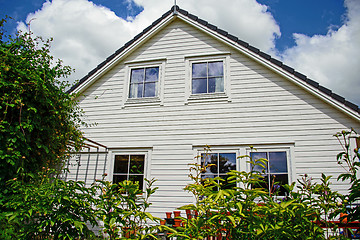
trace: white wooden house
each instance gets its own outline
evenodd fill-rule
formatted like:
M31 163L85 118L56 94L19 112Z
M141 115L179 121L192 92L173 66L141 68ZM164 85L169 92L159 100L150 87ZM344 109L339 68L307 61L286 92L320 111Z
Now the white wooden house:
M257 155L266 156L270 162L269 176L276 175L282 182L292 182L305 173L317 177L322 173L336 177L343 170L337 165L336 155L341 149L333 134L341 130L352 128L360 131L360 111L358 107L288 66L211 24L177 7L174 7L109 57L71 89L71 93L77 93L80 106L85 112L87 122L95 125L83 129L86 137L105 146L101 160L96 153L81 161L91 163L77 168L76 180L84 179L84 171L86 165L86 182L92 181L106 171L108 180L135 179L142 181L144 177L157 179L156 185L159 189L151 199L153 205L151 211L157 216L164 217L163 213L193 202L191 195L182 189L189 183L189 163L195 162L194 157L201 153L205 145L212 146L212 161L219 162L218 167L206 173L209 177L223 174L230 169L248 170L249 166L237 156L249 154L250 146L257 148ZM342 191L348 187L341 183L335 183L334 189ZM68 176L74 178L74 170Z

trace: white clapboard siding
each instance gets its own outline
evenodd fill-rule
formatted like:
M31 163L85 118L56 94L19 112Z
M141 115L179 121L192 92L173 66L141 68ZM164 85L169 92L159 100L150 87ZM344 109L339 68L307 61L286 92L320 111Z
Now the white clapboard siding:
M100 153L93 152L89 152L85 150L83 152L72 155L68 161L65 166L68 171L63 174L62 178L66 180L84 181L88 187L97 180L103 179L106 168L107 163L107 153L102 152Z
M179 206L192 203L194 198L182 189L192 181L188 178L189 164L195 162L196 150L198 146L210 145L221 147L245 148L251 145L258 147L267 147L286 146L292 149L290 159L293 181L305 173L319 179L321 173L334 176L334 190L345 191L348 186L344 183L336 183L335 179L343 170L336 164L336 155L340 150L339 144L333 134L344 129L354 128L360 130L360 122L341 112L319 98L302 89L271 70L250 59L239 51L224 44L213 37L178 19L174 21L140 46L85 90L79 98L80 107L86 112L85 120L94 126L83 129L86 136L115 150L130 149L134 150L151 149L148 161L148 177L157 179L155 186L159 188L151 199L152 203L151 210L156 216L163 217L166 211L172 211ZM189 79L185 72L187 57L203 55L224 52L229 58L229 74L226 80L230 82L228 92L229 99L222 101L209 101L203 100L195 102L188 101L186 92ZM127 106L124 102L125 83L127 82L126 63L146 60L165 59L165 72L162 104ZM79 180L85 176L85 170L81 168L78 175ZM89 166L89 174L94 172L94 163Z

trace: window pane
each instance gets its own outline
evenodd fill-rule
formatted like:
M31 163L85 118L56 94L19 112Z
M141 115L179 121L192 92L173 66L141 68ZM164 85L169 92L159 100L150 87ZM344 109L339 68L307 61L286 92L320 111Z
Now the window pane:
M131 155L130 160L130 166L129 173L139 174L143 174L144 172L144 155Z
M145 83L144 96L145 97L152 97L156 96L157 87L157 83L156 82L154 83Z
M115 158L114 169L114 173L123 173L127 174L128 173L128 169L129 155L116 155Z
M288 193L287 192L283 186L283 185L288 184L288 174L279 174L275 175L271 175L271 180L275 182L275 183L272 187L272 192L276 192L278 196L284 196Z
M158 80L159 71L159 67L153 67L149 68L146 68L145 73L145 82L157 82Z
M192 92L193 94L200 93L207 93L207 80L206 78L202 78L200 79L193 79L192 82Z
M223 92L224 90L223 78L221 77L217 77L219 78L209 78L209 92L208 90L209 94L211 92Z
M220 153L219 156L219 173L226 173L230 171L231 170L236 170L236 154L234 153Z
M257 160L261 158L267 159L267 153L265 152L252 152L251 151L250 156L255 163L256 161ZM257 165L255 165L253 170L255 171L262 172L264 169L264 167ZM265 172L269 172L267 170L267 162L263 163L259 162L257 163L260 163L265 166ZM253 168L253 165L252 166Z
M205 173L207 174L202 174L201 177L203 179L209 178L213 178L217 177L217 174L213 174L209 173L211 174Z
M215 92L224 92L224 81L223 77L219 77L215 79Z
M142 68L140 69L132 69L131 72L131 77L130 82L133 83L142 83L144 80L144 69Z
M192 66L192 78L207 78L207 63L193 63Z
M137 182L139 183L139 189L142 190L143 188L144 176L142 175L130 175L129 178L130 181Z
M207 166L205 173L214 173L216 176L218 173L218 154L214 153L210 154L202 154L202 158L201 163L202 166ZM209 164L212 164L212 166L208 166Z
M121 182L125 180L127 180L127 175L114 175L113 178L113 183L117 183Z
M255 188L262 188L266 191L269 191L269 179L268 175L265 175L263 179L262 177L261 179L262 180L256 183L251 185L253 186L250 187Z
M286 152L269 152L269 161L270 173L287 173L287 161Z
M223 76L223 62L221 61L217 61L219 62L209 62L208 65L209 71L208 69L209 75L209 77L216 77Z
M231 170L236 170L236 154L234 153L218 153L204 154L204 152L201 156L201 162L202 166L212 164L212 166L209 166L206 170L202 172L201 177L202 179L220 177L226 180L229 176L225 174ZM226 182L221 182L224 186L224 188L231 188L237 185L235 184L237 183L230 184ZM214 188L214 190L219 190L216 188Z
M130 96L128 97L133 98L139 98L143 97L143 84L131 84L130 87Z
M221 181L222 187L222 189L230 189L236 187L236 182L229 183L228 180L228 178L231 176L225 175L220 175L221 178L225 180L226 181Z

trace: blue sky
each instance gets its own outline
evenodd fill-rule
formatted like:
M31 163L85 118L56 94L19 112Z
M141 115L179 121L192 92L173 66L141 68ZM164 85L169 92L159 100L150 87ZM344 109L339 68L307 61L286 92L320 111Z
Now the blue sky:
M276 48L281 51L295 44L292 34L296 32L308 35L321 34L326 34L330 27L337 29L342 23L346 9L345 9L343 1L337 0L301 0L296 1L292 0L257 0L258 3L264 4L269 7L269 12L271 12L281 29L281 36L276 41ZM40 9L45 1L43 0L0 0L0 13L2 18L6 15L11 16L15 20L10 20L7 29L8 33L12 33L16 32L17 22L21 21L25 22L27 15ZM144 8L132 2L124 0L92 0L93 3L104 6L115 12L117 16L125 19L128 17L134 17L141 12ZM176 2L181 5L181 0Z
M258 0L258 2L269 6L269 10L272 14L279 25L281 30L282 36L276 40L276 47L280 50L284 50L285 48L293 46L295 43L292 34L295 33L302 33L310 36L318 34L326 34L330 28L336 29L340 27L346 10L344 6L344 2L339 0Z
M360 31L360 0L354 0L256 0L177 0L178 6L222 28L266 52L274 56L337 93L360 105L360 59L360 41L359 37ZM77 70L70 80L82 77L100 62L173 6L174 0L92 0L54 0L50 1L38 0L0 0L0 17L7 15L15 19L9 21L6 27L7 33L13 33L18 29L27 30L26 24L31 18L31 29L35 34L47 37L54 37L52 54Z

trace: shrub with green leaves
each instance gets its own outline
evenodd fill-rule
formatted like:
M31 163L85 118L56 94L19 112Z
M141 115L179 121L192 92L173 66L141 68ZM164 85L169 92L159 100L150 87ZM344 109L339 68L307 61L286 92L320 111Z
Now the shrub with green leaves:
M159 226L152 224L159 221L147 211L151 204L149 201L150 196L158 189L151 186L154 184L155 180L150 180L144 179L147 183L145 191L139 188L139 183L125 180L116 184L114 184L108 181L97 181L97 188L101 193L98 200L97 207L97 216L102 222L102 232L111 239L156 239L156 234L159 228Z
M266 163L266 159L253 160L250 156L243 156L241 160L250 159L249 163L252 167L251 171L232 171L228 173L227 182L235 183L236 187L226 190L222 186L223 178L202 179L201 174L208 166L203 166L196 163L192 164L190 177L195 181L184 189L194 194L197 203L184 206L179 209L196 211L197 216L190 219L183 218L184 226L177 229L173 236L177 236L182 239L202 239L213 236L222 236L228 239L332 239L331 231L323 230L323 226L335 231L337 226L332 226L327 222L336 218L341 209L338 203L342 201L342 196L338 193L331 190L329 184L330 177L322 176L320 183L314 183L307 177L299 181L298 191L294 190L295 183L285 186L289 195L281 198L276 196L276 192L270 192L262 187L265 183L261 172L254 171L255 166L261 166ZM210 150L205 149L205 154Z
M13 193L7 198L7 202L3 203L4 211L0 213L0 239L76 239L93 236L90 226L96 226L97 222L95 209L96 203L96 187L87 188L83 182L75 181L64 181L56 177L55 172L48 169L43 169L45 170L37 174L29 174L26 182L16 178L9 180L8 184L12 189Z
M346 197L347 206L350 208L345 208L344 211L350 214L346 217L351 221L360 221L360 207L359 205L351 207L351 204L358 202L360 199L360 181L358 173L360 166L360 153L359 149L360 145L360 135L353 129L347 131L345 130L338 133L334 135L338 140L343 150L337 156L337 160L339 165L343 167L345 172L343 174L339 175L338 180L351 182L350 183L349 193ZM346 205L343 206L346 207Z
M55 62L50 54L50 48L51 40L44 40L39 37L35 37L30 33L23 33L12 37L4 38L3 26L6 20L1 20L0 25L0 184L2 189L6 181L15 177L19 169L26 173L37 173L43 167L57 168L63 164L67 152L74 146L79 147L81 143L81 132L79 126L83 123L80 118L81 113L72 97L64 91L69 84L65 81L60 79L68 76L72 71L70 67L62 65L60 60Z

